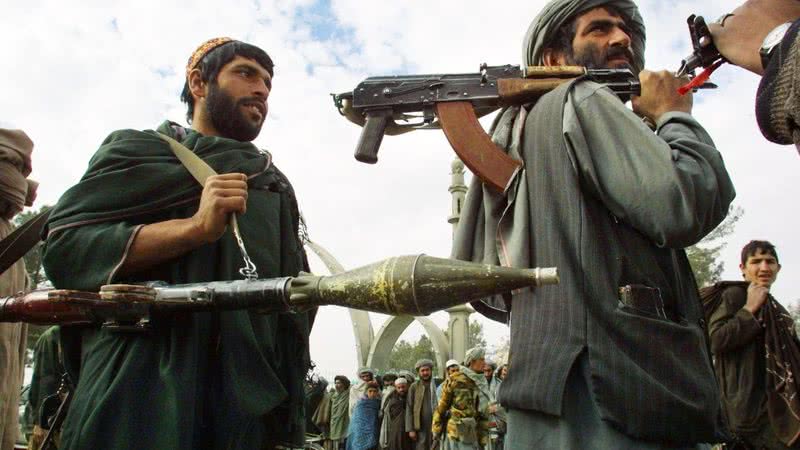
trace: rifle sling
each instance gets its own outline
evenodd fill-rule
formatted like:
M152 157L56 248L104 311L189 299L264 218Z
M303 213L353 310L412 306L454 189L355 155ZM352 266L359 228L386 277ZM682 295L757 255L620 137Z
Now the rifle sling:
M168 143L171 149L175 155L197 181L200 185L204 187L208 177L217 175L217 172L192 151L174 139L162 133L158 133L160 138ZM233 230L235 235L239 235L239 229L235 214L231 214L229 224Z
M171 137L159 132L158 134L161 139L167 142L175 155L197 181L200 185L204 187L208 177L218 174L216 171L192 151ZM239 272L248 279L253 279L257 278L256 266L251 262L246 250L244 244L239 228L236 214L230 214L229 224L244 259L245 265Z
M41 235L51 212L50 207L46 210L42 211L15 230L10 234L0 241L0 274L3 273L33 248L37 244L41 241Z

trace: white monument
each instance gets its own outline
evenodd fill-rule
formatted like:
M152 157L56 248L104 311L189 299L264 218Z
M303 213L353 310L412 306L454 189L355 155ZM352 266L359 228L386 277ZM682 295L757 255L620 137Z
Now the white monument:
M469 316L475 311L469 306L465 304L445 310L449 313L448 330L447 335L427 317L397 316L390 317L381 327L380 331L375 335L368 313L364 311L349 309L356 344L357 362L358 367L367 366L382 372L389 369L388 364L391 352L396 342L408 326L415 321L420 323L432 342L437 366L442 369L448 359L463 360L469 345ZM456 157L451 166L451 184L449 188L452 198L451 212L448 217L448 223L452 224L454 233L459 220L467 189L464 180L464 164ZM306 246L319 257L331 274L341 273L345 270L332 254L320 245L307 239Z

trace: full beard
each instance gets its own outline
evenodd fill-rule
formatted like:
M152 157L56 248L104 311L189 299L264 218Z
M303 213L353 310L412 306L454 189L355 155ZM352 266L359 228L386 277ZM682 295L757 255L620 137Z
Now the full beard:
M237 101L215 83L212 83L210 87L206 101L206 106L211 123L220 134L224 137L234 139L243 142L249 142L255 139L259 134L264 121L266 117L262 117L260 121L256 122L247 118L243 106L249 102L257 101L258 100L250 97L241 98Z
M633 54L629 49L621 46L613 46L609 48L607 52L602 50L590 44L576 51L573 50L567 57L567 63L574 65L583 66L589 69L628 69L638 78L639 72L631 63L633 60ZM609 60L619 56L626 56L629 62L618 64L610 65ZM630 99L630 95L624 94L616 94L623 103L627 103Z
M628 69L638 76L639 71L632 64L634 57L633 53L627 48L620 46L613 46L609 48L607 52L600 49L590 44L576 51L572 51L567 57L568 64L583 66L589 69L607 69L611 68L620 69ZM628 59L628 63L610 65L609 60L620 56L624 56Z

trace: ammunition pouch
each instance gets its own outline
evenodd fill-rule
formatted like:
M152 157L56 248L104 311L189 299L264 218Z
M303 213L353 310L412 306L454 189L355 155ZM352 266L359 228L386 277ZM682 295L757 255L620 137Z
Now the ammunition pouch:
M467 444L472 444L478 442L477 427L477 420L474 418L461 418L456 424L456 428L459 439L462 443Z

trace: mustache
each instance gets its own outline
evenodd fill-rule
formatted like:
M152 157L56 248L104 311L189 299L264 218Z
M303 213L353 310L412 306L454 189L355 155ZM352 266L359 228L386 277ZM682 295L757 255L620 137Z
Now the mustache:
M631 50L626 47L618 46L614 46L609 48L607 55L606 54L607 59L611 59L619 56L623 56L627 58L630 63L634 62L634 56Z
M239 105L243 105L249 103L264 103L264 101L263 100L256 97L242 97L244 98L240 98L237 102L237 106Z

